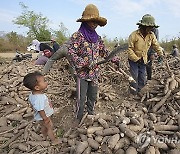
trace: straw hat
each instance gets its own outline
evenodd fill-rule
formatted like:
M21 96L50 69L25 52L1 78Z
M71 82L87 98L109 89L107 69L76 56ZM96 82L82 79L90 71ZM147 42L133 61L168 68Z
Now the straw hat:
M56 40L55 36L54 38L53 36L51 39L51 42L55 42Z
M151 26L156 28L160 27L159 26L155 24L155 20L154 17L149 14L147 14L143 16L142 19L143 20L141 20L136 24L138 25L147 26Z
M99 11L97 7L93 4L89 4L89 6L88 4L82 14L82 17L81 18L77 20L77 22L92 21L98 22L96 23L100 26L105 26L107 23L107 19L99 16Z
M177 48L178 46L175 44L173 44L173 48Z

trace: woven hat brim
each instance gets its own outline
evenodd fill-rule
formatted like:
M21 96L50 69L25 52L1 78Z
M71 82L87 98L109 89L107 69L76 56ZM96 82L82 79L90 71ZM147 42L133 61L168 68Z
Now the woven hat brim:
M84 17L81 18L76 20L76 22L82 22L89 21L93 21L98 22L96 23L100 26L105 26L107 23L107 19L102 17L92 18L82 18Z
M136 25L149 26L150 26L157 28L161 26L155 25L146 24L138 22Z

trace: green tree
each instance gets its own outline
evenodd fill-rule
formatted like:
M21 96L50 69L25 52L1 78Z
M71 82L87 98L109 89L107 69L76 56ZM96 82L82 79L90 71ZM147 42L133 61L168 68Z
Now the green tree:
M54 34L54 38L55 37L57 42L61 45L67 40L68 40L70 36L68 32L68 29L64 26L65 25L61 22L59 26L59 30L57 30L53 31Z
M47 24L48 26L49 20L48 21L47 17L42 17L44 16L40 13L38 14L33 11L29 11L28 8L24 3L20 2L19 4L21 5L23 12L22 10L22 14L13 20L13 23L22 26L27 27L29 29L28 33L27 33L29 37L38 39L40 41L45 41L50 40L51 36L51 34L50 29L49 31Z
M14 45L18 44L19 42L19 37L17 33L12 31L13 32L11 32L7 34L6 33L6 38L7 36L8 41Z
M21 35L18 35L17 32L12 32L14 31L11 32L6 34L6 39L8 42L8 46L10 47L9 50L14 50L15 52L15 49L22 50L24 51L27 43L27 41L25 37Z

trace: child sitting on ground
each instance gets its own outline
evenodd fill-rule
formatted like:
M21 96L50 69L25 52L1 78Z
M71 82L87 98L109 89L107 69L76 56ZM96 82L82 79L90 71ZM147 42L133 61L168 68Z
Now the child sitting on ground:
M52 105L45 94L43 93L47 86L48 85L44 78L44 76L39 72L32 72L34 73L30 73L25 76L23 82L24 86L31 90L31 94L29 96L29 100L35 112L34 113L34 119L38 121L40 121L41 127L41 132L46 140L47 136L49 137L52 143L52 145L56 145L60 143L60 140L55 137L53 130L53 125L51 120L50 117L54 112Z

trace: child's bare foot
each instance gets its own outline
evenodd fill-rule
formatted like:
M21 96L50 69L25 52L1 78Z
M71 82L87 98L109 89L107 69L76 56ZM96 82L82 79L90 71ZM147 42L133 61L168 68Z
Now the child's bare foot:
M63 142L59 139L54 139L56 140L52 141L52 145L56 145L61 143Z

